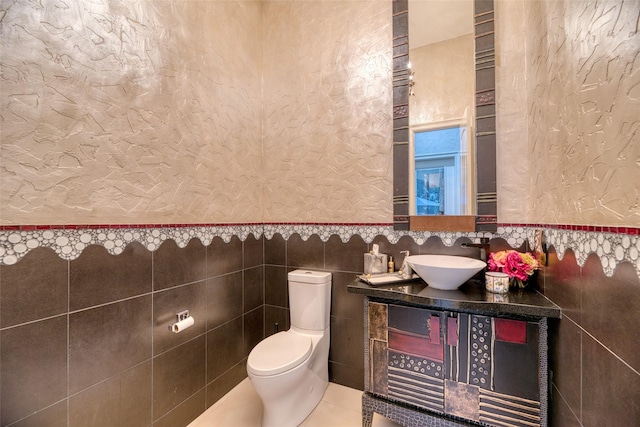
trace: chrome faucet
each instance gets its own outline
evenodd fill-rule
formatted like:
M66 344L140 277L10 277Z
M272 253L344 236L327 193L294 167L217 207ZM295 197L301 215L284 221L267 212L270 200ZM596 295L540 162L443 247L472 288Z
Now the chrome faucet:
M485 262L487 262L488 257L490 253L490 245L489 238L485 237L481 237L479 243L462 243L461 246L465 248L469 247L480 248L480 259Z

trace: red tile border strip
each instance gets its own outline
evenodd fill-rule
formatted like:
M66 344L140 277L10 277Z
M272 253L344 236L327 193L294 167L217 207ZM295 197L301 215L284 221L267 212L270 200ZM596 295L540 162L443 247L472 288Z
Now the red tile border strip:
M249 223L226 223L178 224L59 224L45 225L41 224L9 225L0 226L0 231L18 231L51 230L71 229L75 230L88 229L117 229L140 228L170 228L205 227L250 226L268 225L267 226L289 225L294 226L336 226L377 227L392 227L394 223L376 223L356 222L352 223L310 222L251 222ZM497 223L498 227L515 227L555 229L575 231L619 234L640 235L640 227L567 224L544 224L522 223Z
M0 226L0 231L22 231L45 230L56 230L71 229L75 230L90 229L117 229L140 228L181 228L206 227L254 226L269 225L316 226L369 226L373 227L386 226L392 227L394 223L340 223L318 222L268 222L264 223L258 222L250 223L214 223L192 224L65 224L43 225L8 225Z
M537 228L556 229L574 231L605 233L617 234L640 235L640 227L614 226L588 225L555 224L541 224L499 223L498 227L516 227Z

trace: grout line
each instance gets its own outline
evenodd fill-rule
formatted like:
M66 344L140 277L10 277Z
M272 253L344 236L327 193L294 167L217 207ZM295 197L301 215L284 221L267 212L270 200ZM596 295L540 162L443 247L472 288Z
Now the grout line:
M205 315L204 335L205 345L204 368L205 381L204 390L204 398L205 400L204 405L203 412L207 410L207 405L209 397L208 394L208 385L207 381L208 377L208 345L209 321L208 316ZM209 311L209 267L208 263L209 247L205 245L205 282L204 286L205 290L205 313Z
M67 380L66 395L66 414L67 426L71 425L70 424L70 373L71 369L70 362L70 303L71 296L70 277L70 268L71 264L70 261L67 261L67 312L66 316L67 330L67 340L66 344L67 364L67 369L66 376Z
M29 325L43 321L54 319L60 317L66 316L68 318L71 313L67 312L66 313L62 313L32 320L25 322L5 327L0 330L1 331L5 331L16 328ZM67 341L69 338L69 322L67 319Z
M199 334L188 340L178 344L165 350L153 355L151 359L153 359L159 357L168 353L186 344L191 342L204 336L205 342L205 346L206 344L206 336L207 332L202 332L204 333Z
M206 387L210 384L220 379L225 375L234 369L239 365L243 364L243 363L247 358L248 357L243 357L239 362L235 364L212 380L207 382L205 378L205 383L206 381L205 387ZM229 392L226 393L226 394L221 397L218 401L219 401L223 398L222 397L226 396ZM246 376L241 382L245 380L250 380ZM236 386L240 384L239 382Z
M69 412L68 414L69 401L68 397L64 397L64 398L50 404L31 413L30 413L23 417L8 424L2 426L5 427L18 426L21 422L33 416L57 405L65 401L66 401L67 411L67 425L69 425Z
M42 321L47 320L66 315L70 315L80 313L85 311L99 308L118 303L127 301L146 296L152 296L156 293L164 292L195 284L204 280L204 279L180 285L169 288L156 291L152 291L139 294L117 300L115 300L92 306L87 307L71 311L67 311L67 313L61 313L13 325L0 329L2 331L39 322ZM68 310L70 309L69 304L70 296L68 299ZM71 293L69 289L67 293ZM68 290L70 286L68 285Z
M153 291L149 291L151 292L147 292L129 297L100 304L79 309L69 312L70 315L80 313L86 311L95 309L100 308L114 304L133 300L138 298L145 297L149 296L149 297L153 298Z
M584 333L590 337L601 346L609 352L622 363L635 373L636 375L640 376L640 372L636 369L630 365L624 360L596 338L590 333L582 328L581 329ZM582 364L582 359L581 362Z
M203 390L203 388L199 389L191 395L186 398L182 401L176 404L175 405L172 409L160 416L158 419L152 420L152 424L154 424L154 425L159 421L180 409L181 405L185 404L188 401L199 393L199 392ZM206 390L207 386L206 383L204 387L205 393L205 409L197 416L191 421L193 421L200 415L206 411ZM153 407L153 402L152 405Z
M610 353L622 363L636 374L640 376L640 371L639 371L628 363L623 359L619 356L612 350L604 344L588 331L585 329L574 320L570 316L563 313L563 319L566 319L570 321L583 333L587 335L591 338L602 347ZM582 336L581 338L581 346L580 350L581 358L580 362L582 367L582 356L583 352L582 343Z
M154 302L155 280L155 252L151 252L151 288L152 292L151 301L151 326L150 324L151 332L151 357L150 362L151 366L150 391L151 402L150 407L150 421L152 425L154 422L154 403L155 399L154 392L154 371L155 367L154 365L155 359L154 336Z
M580 331L581 331L580 336L580 387L579 391L580 399L580 416L578 419L581 425L582 424L583 408L583 383L584 365L583 361L584 345L583 346L584 338L584 331L581 327L576 324ZM582 309L582 298L583 290L580 295L581 300L580 303L581 311Z
M557 393L565 404L565 405L569 410L579 424L582 425L581 421L580 420L576 415L573 410L573 409L568 403L562 394L557 387L556 384L552 384L553 388Z

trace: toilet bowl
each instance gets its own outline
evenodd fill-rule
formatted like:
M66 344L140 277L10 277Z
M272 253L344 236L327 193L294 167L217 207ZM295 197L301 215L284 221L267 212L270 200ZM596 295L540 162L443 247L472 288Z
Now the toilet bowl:
M263 405L262 427L294 427L299 425L313 410L322 398L328 385L328 357L330 342L329 326L331 293L331 274L306 270L297 270L289 273L288 278L291 320L291 328L287 331L277 333L263 340L250 352L247 362L247 374Z

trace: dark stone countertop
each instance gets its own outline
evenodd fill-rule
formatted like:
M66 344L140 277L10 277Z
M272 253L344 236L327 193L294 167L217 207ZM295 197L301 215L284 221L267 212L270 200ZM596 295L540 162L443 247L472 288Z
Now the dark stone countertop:
M393 302L399 302L427 308L493 316L543 318L561 318L561 308L537 291L532 289L518 290L511 290L507 295L498 295L485 291L484 283L474 280L469 281L456 290L439 290L429 287L424 281L420 279L395 285L379 285L373 286L357 279L347 286L350 293L362 294L368 297Z

